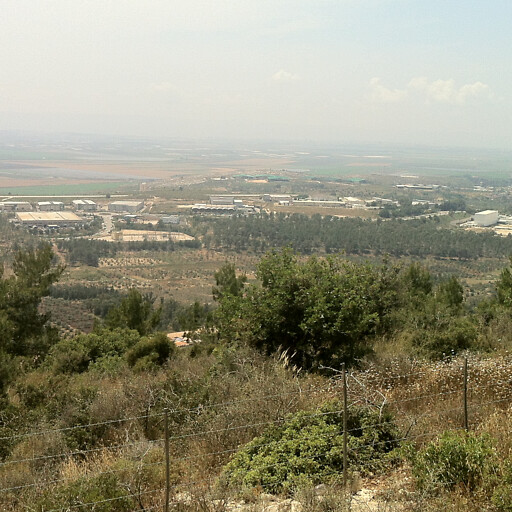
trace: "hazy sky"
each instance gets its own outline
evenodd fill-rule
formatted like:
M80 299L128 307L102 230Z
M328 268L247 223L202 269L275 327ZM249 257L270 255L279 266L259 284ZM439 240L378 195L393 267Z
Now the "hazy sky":
M512 148L512 0L163 0L0 0L0 130L12 129L199 138L210 137L306 140L325 142L375 142Z

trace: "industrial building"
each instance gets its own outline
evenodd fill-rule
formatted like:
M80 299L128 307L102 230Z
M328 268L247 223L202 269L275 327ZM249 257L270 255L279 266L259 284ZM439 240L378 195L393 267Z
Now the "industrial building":
M48 227L52 226L59 227L68 227L83 224L87 221L71 212L18 212L16 215L16 221L26 226Z
M233 205L216 205L198 204L194 204L191 208L193 213L233 213L236 211L236 207Z
M199 204L195 204L191 206L191 211L195 213L218 214L253 213L255 210L254 206L250 205L245 205L238 203L231 205L215 205Z
M33 210L32 204L28 202L20 201L21 202L13 201L4 201L0 203L0 211L9 212L14 212L18 211L27 212Z
M235 201L235 200L234 196L210 196L210 204L213 205L233 205Z
M63 202L55 201L47 201L43 202L38 202L37 205L37 209L40 211L63 211L64 209L64 204Z
M498 223L499 215L498 210L487 210L475 213L473 220L476 225L482 227L486 227L494 225Z
M287 201L290 205L293 201L293 200L292 196L288 195L269 194L265 194L262 196L262 200L266 202L270 202L279 203L283 201Z
M161 220L163 224L180 224L181 221L180 216L176 215L168 215L170 216L165 216L160 219Z
M175 242L182 241L190 241L195 239L191 236L184 233L163 231L135 230L120 230L122 231L117 231L112 234L112 241L129 242L142 242L147 241L162 242L171 241Z
M75 210L80 211L96 211L97 209L97 205L94 201L87 199L77 199L79 200L74 200L73 199L72 204Z
M125 212L130 213L136 213L144 208L144 201L115 201L108 204L108 210L112 212L123 213Z
M332 200L313 200L306 199L302 200L295 201L295 205L300 206L310 206L331 207L345 207L346 203L342 201Z

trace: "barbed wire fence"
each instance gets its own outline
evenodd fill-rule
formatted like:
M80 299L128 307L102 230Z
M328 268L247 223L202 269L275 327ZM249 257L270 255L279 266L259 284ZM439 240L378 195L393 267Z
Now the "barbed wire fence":
M188 415L221 414L229 408L243 404L256 406L262 401L289 398L306 391L300 389L267 395L262 397L208 404L199 407L168 409L155 413L56 428L46 428L0 437L0 442L21 443L31 440L34 453L13 452L0 463L0 501L9 511L10 502L15 504L26 491L49 496L61 486L71 484L77 480L96 480L112 477L124 482L122 489L117 495L96 499L74 498L65 507L43 508L44 512L119 510L114 504L135 503L139 511L159 510L167 512L177 503L190 498L193 491L209 489L215 486L221 468L247 441L270 427L284 424L289 417L285 414L267 421L247 422L240 416L239 422L222 427L183 432L171 430L173 417ZM309 418L338 414L344 420L341 431L322 435L325 442L342 439L343 453L343 471L330 474L330 478L346 488L349 479L350 463L363 450L389 441L376 441L349 447L349 438L354 432L386 425L390 421L382 416L382 422L350 429L347 425L348 410L357 406L369 406L380 412L391 411L402 435L392 443L415 442L422 443L432 439L447 430L470 430L495 409L512 405L512 382L498 387L478 385L478 372L464 359L448 371L422 370L376 378L372 373L341 371L336 373L329 385L329 392L340 399L341 406L334 411L322 412L303 412ZM92 431L115 426L125 436L124 440L90 448L57 450L53 453L35 452L39 441L52 437ZM160 434L151 438L145 437L149 421L153 424L152 430ZM209 447L224 446L219 436L227 436L230 442L221 449ZM191 450L192 442L200 445ZM143 425L142 430L133 425ZM193 466L196 471L186 471ZM265 468L272 469L273 463Z

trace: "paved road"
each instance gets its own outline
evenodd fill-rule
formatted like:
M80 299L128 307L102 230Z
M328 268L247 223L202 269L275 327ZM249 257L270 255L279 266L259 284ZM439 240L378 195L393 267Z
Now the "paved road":
M105 226L97 235L108 234L112 233L114 226L111 214L100 214L103 220L103 222Z

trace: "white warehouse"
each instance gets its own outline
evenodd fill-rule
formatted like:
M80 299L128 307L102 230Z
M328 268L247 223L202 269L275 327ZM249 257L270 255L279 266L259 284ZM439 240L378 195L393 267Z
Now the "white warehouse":
M120 213L126 212L131 213L136 213L144 208L144 201L115 201L108 204L108 211Z
M63 211L64 209L64 203L59 201L47 201L43 202L38 202L37 204L38 210L42 212L45 211Z
M97 204L91 200L87 199L77 199L79 200L74 200L73 199L72 204L75 210L82 211L96 211L97 209Z
M474 217L474 221L477 226L485 227L493 225L498 223L498 217L499 215L497 210L486 210L479 212L475 213Z

